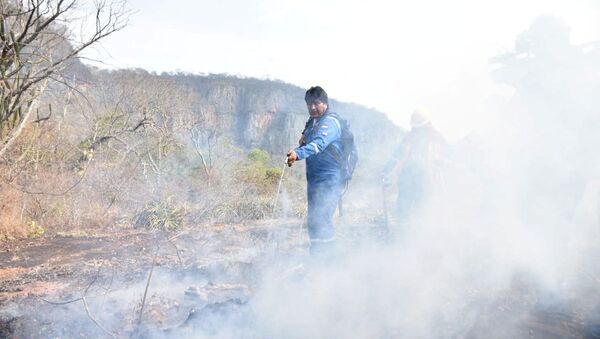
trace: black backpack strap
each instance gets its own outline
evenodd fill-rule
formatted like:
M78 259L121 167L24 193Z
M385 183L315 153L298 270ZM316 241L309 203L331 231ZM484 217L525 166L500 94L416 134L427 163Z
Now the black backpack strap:
M302 135L304 135L304 134L308 128L311 121L311 118L309 118L305 124L304 130L302 131Z
M346 121L342 119L337 113L332 111L328 111L328 112L324 114L323 118L327 116L334 118L339 124L341 136L340 134L340 143L344 137L345 129L347 128ZM340 150L335 147L326 147L328 148L324 151L328 151L335 159L341 166L345 163L343 154L344 150Z

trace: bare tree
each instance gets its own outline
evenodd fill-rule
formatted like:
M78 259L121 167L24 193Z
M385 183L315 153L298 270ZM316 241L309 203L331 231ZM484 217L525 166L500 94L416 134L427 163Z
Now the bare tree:
M6 152L23 128L29 117L36 107L38 100L50 82L59 80L60 71L83 50L126 26L128 13L123 0L98 0L94 2L93 18L95 25L92 32L75 40L65 25L75 22L74 15L77 11L78 0L1 0L0 5L0 157Z
M122 70L118 71L102 71L96 73L95 99L97 108L90 114L94 117L89 123L91 128L89 136L85 143L85 148L90 151L105 151L115 155L133 165L139 166L142 170L140 179L154 179L156 185L148 185L148 187L158 187L162 177L181 171L174 158L185 158L186 138L182 136L196 98L196 93L166 76L160 76L141 70ZM90 99L95 94L90 93Z
M207 119L207 114L201 114L203 113L192 116L192 121L189 126L189 131L193 146L196 152L200 157L207 180L208 187L211 185L212 172L214 164L213 159L214 148L217 144L220 132L215 124L211 124L209 119Z

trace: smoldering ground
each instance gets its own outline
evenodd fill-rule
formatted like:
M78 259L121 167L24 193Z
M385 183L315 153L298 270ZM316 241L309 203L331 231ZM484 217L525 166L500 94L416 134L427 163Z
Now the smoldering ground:
M257 332L270 337L590 337L596 336L597 308L600 297L598 272L593 263L598 254L598 157L594 151L600 144L599 102L591 89L598 89L600 66L594 57L599 51L597 45L575 46L570 43L567 26L555 17L545 15L537 19L517 39L514 52L491 59L498 67L493 77L516 88L515 94L500 107L489 107L497 116L498 123L489 130L455 145L450 161L444 165L444 187L398 241L390 246L371 244L342 246L345 257L334 263L309 269L305 279L284 283L269 274L251 302ZM369 184L347 195L346 200L380 209L373 202L382 200L371 173ZM376 165L365 172L377 173ZM339 230L350 226L342 223ZM452 114L452 108L442 114Z

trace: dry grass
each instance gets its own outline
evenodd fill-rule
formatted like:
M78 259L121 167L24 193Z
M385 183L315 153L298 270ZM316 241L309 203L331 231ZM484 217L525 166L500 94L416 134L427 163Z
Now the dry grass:
M22 194L6 186L0 186L0 195L2 198L0 201L0 240L11 240L13 237L26 236L26 224L22 219L21 211L22 201Z
M271 216L272 212L272 200L268 198L259 196L245 196L232 198L217 204L209 213L210 218L217 222L230 223L240 222L246 220L257 220L266 218Z

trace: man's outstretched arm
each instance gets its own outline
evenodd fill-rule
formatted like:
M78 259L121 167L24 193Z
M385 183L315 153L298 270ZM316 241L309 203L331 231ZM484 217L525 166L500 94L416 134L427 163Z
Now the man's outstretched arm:
M325 120L321 123L316 135L316 137L309 142L292 150L289 150L287 154L288 158L288 164L290 167L292 163L297 160L303 160L326 149L329 144L341 137L341 126L338 120L332 117L325 117Z

